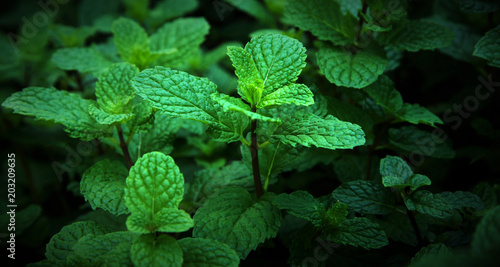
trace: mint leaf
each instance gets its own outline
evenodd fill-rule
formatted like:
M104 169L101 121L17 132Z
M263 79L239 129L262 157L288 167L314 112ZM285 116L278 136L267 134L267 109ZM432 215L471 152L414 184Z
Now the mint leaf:
M229 46L227 49L227 53L232 62L233 66L235 69L235 73L238 78L238 85L237 89L240 96L252 106L254 106L260 101L264 87L264 81L261 79L260 74L252 57L249 52L242 48L233 46Z
M346 183L343 184L333 191L332 195L334 199L336 199L343 203L347 204L348 208L363 214L378 214L383 215L394 211L394 201L384 188L376 183L369 181L359 180Z
M199 48L200 45L204 40L209 31L210 26L204 18L181 18L165 24L156 31L150 38L150 45L152 53L164 54L157 59L154 65L179 66L186 62Z
M142 67L147 66L152 59L150 57L150 43L149 38L145 30L135 21L127 18L122 17L114 21L112 26L112 30L114 37L114 42L120 55L123 60Z
M248 119L242 114L238 112L224 112L222 107L215 101L211 97L212 94L217 93L217 86L207 79L195 77L187 73L158 66L152 69L148 69L143 71L132 80L132 84L137 91L137 94L150 102L154 108L160 109L171 116L200 121L210 126L208 133L216 139L223 141L237 141L242 137L242 133L248 124Z
M183 252L183 266L186 267L209 266L231 266L238 267L240 260L235 251L230 248L226 244L220 243L214 240L201 238L184 238L178 241L179 246L180 245Z
M444 192L437 194L440 197L445 199L452 207L456 209L471 208L477 210L482 210L484 207L482 200L476 195L470 192L457 191L455 192Z
M438 48L450 46L454 39L454 34L446 27L436 23L424 20L409 20L395 27L391 31L381 34L380 39L382 43L392 46L400 50L404 50L412 52L416 52L420 50L432 50Z
M240 1L236 0L222 0L230 4L236 8L243 11L259 20L261 22L267 24L271 24L274 22L274 18L270 12L259 2L261 1L253 0ZM218 13L222 21L224 17L221 16L223 11L220 11L221 13ZM215 2L214 5L215 7Z
M93 74L96 76L113 63L108 59L95 48L93 47L73 47L71 48L62 48L57 50L52 56L51 60L60 68L64 70L76 70L82 73L86 73L88 72Z
M96 120L99 124L105 125L109 125L117 123L123 123L132 119L133 118L133 114L132 113L124 114L111 114L99 108L96 103L91 103L89 106L88 111L91 117Z
M131 248L131 259L135 267L136 266L167 266L178 267L182 266L183 260L183 253L181 247L175 239L167 235L161 235L157 237L153 234L146 235L141 235L134 243Z
M297 1L287 1L285 7L285 16L286 20L304 30L309 31L320 39L330 41L337 45L341 45L352 44L356 35L357 20L352 14L344 12L336 1L322 0L301 0Z
M163 0L158 2L150 12L145 20L150 24L154 26L158 25L158 24L176 17L179 17L197 8L198 4L197 0L186 0L182 1L172 0Z
M421 262L425 262L427 260L432 260L432 257L439 256L449 256L453 255L451 251L445 244L441 243L437 243L435 244L431 244L423 248L411 259L411 263L410 266L418 265L420 261Z
M142 233L146 233L158 231L169 232L180 232L185 231L192 227L192 221L189 215L182 210L178 210L178 206L183 197L184 191L184 179L178 168L172 158L159 152L150 152L141 157L130 170L129 175L126 180L125 196L125 201L128 208L132 214L127 220L127 228L131 231Z
M379 248L385 246L389 244L388 240L384 232L379 225L372 222L369 219L361 217L357 217L355 218L346 220L341 224L339 229L335 232L330 235L333 241L341 243L346 245L350 245L356 247L362 247L366 249L374 249Z
M448 217L452 215L452 207L448 201L444 198L438 195L435 195L428 191L424 190L420 190L415 192L405 199L405 204L409 210L415 210L421 213L430 215L431 216L439 218L444 218Z
M484 257L484 256L488 257L492 259L496 259L500 248L500 226L500 206L496 206L496 207L492 209L483 217L481 221L478 225L475 232L472 242L472 249L473 253Z
M416 174L412 176L410 180L411 182L411 190L414 191L423 186L426 186L431 185L431 181L427 176L418 174Z
M310 221L314 225L318 227L322 225L323 219L325 215L325 208L323 204L312 196L308 192L299 190L301 191L296 191L289 194L281 194L275 197L273 201L274 205L281 209L287 210L287 212L297 217L305 219Z
M404 126L399 128L393 128L389 129L389 142L399 148L400 148L413 154L428 156L436 158L452 158L455 156L455 152L453 151L451 143L439 140L437 141L433 133L419 129L415 126ZM419 157L412 157L418 161Z
M126 109L127 105L135 96L135 90L131 85L130 81L139 71L139 69L130 63L117 63L112 65L100 75L96 85L95 92L99 108L108 113L115 114L128 113L129 110Z
M388 156L381 160L380 167L380 173L382 177L382 182L385 187L394 187L400 189L402 189L407 186L410 186L411 184L410 178L413 176L413 172L406 162L402 159L398 157L392 156Z
M306 113L307 114L297 114L282 124L278 130L271 136L281 142L294 146L298 144L309 147L314 146L329 149L350 149L356 146L363 145L365 142L363 130L358 125L341 121L330 115L323 119L315 115Z
M499 53L500 47L500 25L489 31L476 43L473 55L487 60L487 64L494 67L500 68L500 51Z
M393 81L385 75L381 75L375 82L368 86L362 89L375 101L376 104L381 106L394 113L400 110L403 106L403 102L401 94L395 89Z
M293 104L301 106L308 106L314 104L313 94L308 87L302 84L291 84L278 89L262 98L260 102L258 103L257 108L261 108L279 106L286 104Z
M98 162L88 169L83 175L80 184L80 191L84 196L94 210L100 208L109 212L117 216L123 214L129 213L123 197L124 196L125 180L128 174L128 170L121 162L108 160L107 159Z
M273 194L267 193L255 203L250 194L245 189L238 187L227 187L220 190L215 194L210 197L204 206L197 210L194 216L195 225L193 231L193 236L198 237L212 239L219 241L226 244L237 252L238 256L243 259L261 243L277 234L281 221L281 215L279 209L272 205Z
M383 52L375 50L373 51L368 50L352 53L346 49L339 47L330 47L326 48L320 48L316 55L319 67L328 80L338 86L350 87L359 89L367 86L376 81L379 75L383 73L389 62Z
M494 0L458 0L459 6L462 11L473 13L484 13L493 12L499 10L500 10L500 3Z
M411 104L405 103L402 108L402 109L398 111L397 116L401 119L405 121L409 122L413 124L418 124L420 123L436 127L434 123L443 124L443 121L429 110L417 104Z
M272 92L288 84L296 81L303 68L305 67L306 51L302 43L297 40L281 34L266 34L253 38L246 44L245 49L252 57L255 63L257 70L260 74L260 78L264 83L263 97Z
M243 99L231 97L227 95L215 93L210 96L219 104L220 104L225 112L230 111L236 111L242 113L248 117L253 120L258 120L272 122L276 123L281 124L281 120L279 118L275 118L267 116L254 112L252 112L250 107L241 100Z
M341 202L336 202L326 213L324 217L323 223L324 227L328 230L335 230L339 229L342 223L346 220L348 213L347 205Z
M84 221L80 222L77 222L63 227L58 233L53 236L49 242L46 247L46 251L45 255L49 261L61 264L66 264L66 257L74 253L73 250L73 246L81 239L90 239L96 236L107 234L110 230L103 226L95 223L91 221Z
M60 91L54 88L28 87L22 91L13 94L2 103L2 107L11 108L16 113L24 115L33 116L37 119L52 121L59 123L65 126L65 130L72 137L87 141L97 138L111 135L112 128L107 126L101 125L90 116L88 112L88 107L93 101L81 98L79 95L70 93L66 91Z

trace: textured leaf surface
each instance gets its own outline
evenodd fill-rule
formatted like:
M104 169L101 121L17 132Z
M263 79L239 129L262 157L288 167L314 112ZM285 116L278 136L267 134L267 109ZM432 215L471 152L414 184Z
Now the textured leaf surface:
M246 128L248 121L244 115L238 112L224 112L222 108L216 101L211 98L212 94L217 93L217 86L207 79L195 77L187 73L162 67L154 67L156 68L144 70L132 80L132 84L136 89L138 94L146 100L151 102L152 106L162 110L171 116L195 120L203 122L207 124L211 127L209 133L216 139L227 141L236 141L240 139L242 135L242 131Z
M297 217L303 218L310 221L313 225L317 226L321 226L325 212L325 208L323 204L306 191L296 191L290 194L281 194L275 197L273 201L274 205L281 209L287 210L287 212Z
M348 214L348 212L347 205L341 202L336 202L326 213L324 217L324 221L323 223L325 228L329 229L333 229L336 230L340 228L341 224L345 221Z
M281 141L282 143L289 144L295 147L297 144L309 147L314 146L329 149L350 149L356 146L363 145L365 142L364 133L360 126L347 122L341 121L330 115L323 119L318 116L311 114L298 114L282 124L280 129L276 131L273 137Z
M70 48L62 48L57 50L52 56L51 60L60 68L64 70L76 70L82 73L91 72L89 73L97 74L104 70L113 63L93 47L72 47Z
M431 244L423 248L411 259L411 263L410 266L416 265L419 261L423 261L427 259L429 259L434 256L448 256L453 255L451 251L445 244L441 243L436 243L438 244Z
M431 185L431 181L427 176L418 174L416 174L412 176L410 180L411 180L411 190L414 191L423 186L426 186Z
M280 88L262 98L256 107L261 108L279 106L286 104L293 104L301 106L308 106L314 104L313 94L308 87L302 84L292 84Z
M379 75L383 73L389 62L386 57L385 54L377 51L361 51L354 54L347 50L339 47L329 47L327 48L320 48L316 55L317 57L319 67L328 80L338 86L357 88L362 88L367 86L376 81Z
M419 20L412 20L404 23L382 36L382 41L398 49L414 52L421 50L432 50L438 48L449 46L453 42L454 38L453 32L444 26L429 21Z
M348 208L360 213L367 214L387 214L394 211L394 201L383 187L373 182L361 180L345 183L343 184L333 191L333 197L343 203L347 204Z
M145 216L147 214L134 213L127 218L126 224L128 229L133 232L146 234L157 231L162 232L183 232L188 230L193 227L193 221L189 214L182 210L171 208L165 208L155 214L153 218Z
M267 239L276 236L281 222L281 215L279 209L272 205L273 194L268 193L261 197L258 202L254 202L251 196L245 189L238 187L223 188L211 197L204 206L197 210L194 216L195 226L193 230L193 236L198 237L212 239L219 241L226 244L237 252L238 256L244 260L250 251L255 249L257 245L263 242Z
M99 137L107 136L111 135L111 128L97 123L88 113L88 107L94 101L83 99L78 95L69 93L66 91L60 91L53 88L29 87L20 92L15 93L5 100L2 104L4 107L13 109L15 113L31 116L35 116L36 119L51 120L61 124L65 126L65 130L69 133L71 137L78 138L87 141Z
M125 180L128 175L128 171L122 163L118 161L106 160L98 162L88 169L83 175L80 184L80 192L83 194L94 210L100 208L109 212L115 215L119 215L129 213L123 197L124 196Z
M146 63L149 59L145 58L149 55L150 47L149 37L144 29L135 21L127 18L122 17L114 21L112 27L112 31L114 35L114 42L120 55L123 60L141 66Z
M488 64L494 67L500 68L500 25L495 28L487 32L484 37L483 37L476 43L475 48L473 55L479 57L486 59L488 62Z
M380 167L380 173L382 177L382 182L385 187L390 187L403 188L411 185L411 178L414 174L410 167L404 160L399 157L392 156L388 156L381 160Z
M178 242L182 249L184 262L183 263L183 267L196 267L201 266L205 267L214 266L229 267L231 266L238 267L240 260L235 251L225 244L210 239L198 238L185 238L178 241Z
M287 1L285 7L285 15L288 21L289 21L303 30L311 31L316 36L322 40L327 40L339 45L353 44L356 33L357 20L352 14L343 12L337 1L321 0L300 0L298 1Z
M287 36L279 34L265 34L251 39L245 46L245 50L252 56L261 79L264 83L263 97L268 94L279 88L296 81L303 68L305 67L306 51L302 43L297 40Z
M385 246L389 244L388 240L384 232L380 227L380 226L372 222L367 218L361 217L357 217L352 219L346 220L341 224L340 228L337 233L333 234L332 239L334 242L338 242L347 245L358 247L362 247L366 249L372 249L379 248Z
M264 82L260 75L260 74L252 57L248 51L242 48L234 46L227 47L229 59L230 58L235 69L235 73L238 78L238 85L237 89L240 96L252 106L256 105L261 99L264 88Z
M498 251L500 251L500 206L496 206L496 207L492 209L486 214L478 225L475 232L472 242L472 251L479 255L483 255L488 256L496 259L498 255Z
M200 45L204 41L206 33L208 34L210 26L204 18L181 18L172 22L167 23L158 29L157 32L151 35L150 40L151 51L160 53L162 52L167 54L162 56L156 61L156 65L177 66L182 64L198 50Z
M484 208L484 206L482 200L476 195L470 192L457 191L455 192L444 192L437 194L440 197L444 198L453 208L458 209L468 208L472 208L476 210L480 210Z
M123 123L133 118L134 114L130 113L126 114L111 114L99 108L96 103L91 103L88 108L88 112L92 118L96 120L99 124L106 125L111 125L115 123Z
M385 75L381 75L375 82L368 86L362 89L374 100L376 104L381 106L394 113L401 109L403 106L403 102L401 94L395 89L393 81Z
M419 190L410 195L410 197L405 199L405 203L409 210L415 210L421 213L427 214L433 216L433 217L444 218L448 217L452 215L452 207L448 201L444 198L438 195L435 195L428 191L424 190Z
M405 103L402 108L397 114L398 117L403 120L409 122L413 124L418 124L420 123L432 126L432 127L436 127L435 124L443 124L442 120L426 108L422 107L418 104L411 104Z
M91 221L83 221L81 222L76 222L70 225L64 226L59 233L55 234L48 243L46 247L46 251L45 255L48 260L62 264L66 263L66 257L73 253L73 246L81 239L88 239L92 238L96 236L107 234L110 230L103 226L95 223Z
M95 95L96 93L97 102L100 108L107 113L116 114L126 113L125 107L135 95L135 90L131 85L130 81L139 71L139 69L130 63L117 63L112 65L100 75L96 84Z
M279 118L275 118L268 116L263 115L255 112L252 112L249 106L243 102L240 98L231 97L227 95L215 93L211 95L214 100L221 105L224 111L236 111L241 113L253 120L259 120L263 121L274 122L280 124L281 120Z
M430 132L422 130L414 126L404 126L399 128L393 128L389 129L389 139L390 143L406 151L419 155L429 156L435 158L453 158L455 155L455 151L453 151L451 143L442 141L440 142L436 142L436 137ZM416 155L414 158L419 159Z
M147 235L141 235L134 243L131 248L131 259L135 266L174 267L178 267L182 266L183 260L183 252L177 241L173 238L167 235L161 235L157 237L153 234L149 234Z

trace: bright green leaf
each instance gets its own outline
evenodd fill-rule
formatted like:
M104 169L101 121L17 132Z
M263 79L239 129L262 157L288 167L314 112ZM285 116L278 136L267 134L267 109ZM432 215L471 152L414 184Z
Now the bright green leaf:
M99 108L96 103L91 103L89 106L88 111L91 117L96 120L99 124L106 125L111 125L117 123L123 123L132 119L134 114L131 113L127 114L111 114Z
M353 53L346 49L339 47L330 47L326 48L320 48L316 55L317 57L319 67L328 80L338 86L350 87L359 89L367 86L376 81L379 76L384 72L389 62L384 53L376 51L367 50Z
M329 149L350 149L356 146L365 144L364 132L358 125L347 122L341 121L330 115L324 119L312 114L298 114L282 124L272 137L277 138L281 143L289 144L295 147L298 144L308 147L313 146Z
M150 55L150 43L149 38L145 30L135 21L127 18L122 17L114 21L112 26L112 30L116 47L120 55L123 60L137 65L143 67L152 59L148 58Z
M277 106L288 104L292 104L304 106L308 106L314 104L313 94L308 87L302 84L291 84L278 89L262 98L256 107L261 108Z
M188 230L193 227L193 221L190 215L183 210L172 208L164 208L154 215L152 219L148 217L143 213L135 213L129 216L126 223L128 229L133 232L146 234L157 231L160 232L183 232Z
M238 78L238 85L237 89L240 96L252 106L254 106L260 101L264 87L264 82L261 78L260 74L252 57L249 52L242 48L234 46L227 47L228 52L227 53L232 62L233 66L235 69L235 73Z
M66 48L58 49L52 56L51 60L60 68L64 70L76 70L82 73L89 72L97 76L101 72L112 64L112 62L102 54L94 47L78 47L73 48Z
M183 251L183 267L195 267L202 266L207 267L211 266L238 267L240 260L236 252L223 243L220 243L214 240L201 238L185 238L178 241Z
M489 31L476 43L475 48L473 55L479 57L486 59L488 61L488 65L495 67L500 68L500 25Z
M289 194L281 194L275 197L273 201L274 205L281 209L287 210L287 212L297 217L303 218L308 220L314 225L318 227L322 225L324 215L326 211L324 205L307 192L305 191L296 191Z
M336 1L324 0L300 0L298 1L287 1L285 7L285 14L286 20L304 30L311 31L311 33L320 39L330 41L337 45L344 45L353 43L356 35L358 24L357 18L343 10Z
M237 252L238 256L243 259L262 242L269 238L275 237L279 229L281 221L281 215L279 209L272 204L273 196L271 193L267 193L255 203L250 194L245 189L238 187L227 187L221 189L215 194L211 196L204 206L197 210L194 216L195 226L193 230L193 236L198 237L212 239L219 241L226 244Z
M135 90L131 85L130 81L139 71L139 69L130 63L117 63L112 65L101 74L96 84L96 96L100 109L108 113L115 114L120 114L126 112L126 106L135 95Z
M334 199L336 199L343 203L347 204L348 208L353 210L356 212L364 214L378 214L383 215L394 211L394 201L386 189L376 183L369 181L359 180L346 183L343 184L333 191L332 195Z
M50 121L52 120L65 126L65 130L69 133L71 137L78 138L85 141L91 140L95 138L111 135L112 128L100 124L91 117L88 112L88 107L93 101L81 98L79 95L70 93L52 88L30 87L20 92L15 93L5 100L1 106L13 109L15 113L31 116L35 116L35 118Z
M88 169L83 175L80 184L80 191L84 196L94 210L100 208L109 212L117 216L123 214L129 213L123 197L124 196L125 180L128 174L128 171L124 165L118 161L106 160L98 162Z
M134 243L131 248L131 259L135 266L167 267L181 267L183 263L183 253L181 248L176 240L168 235L155 236L155 234L149 234L147 235L141 235Z
M251 111L250 107L246 104L239 98L234 98L223 94L215 93L210 96L217 102L217 103L221 105L224 111L236 111L244 114L251 119L254 120L266 121L281 124L281 120L279 118L275 118L267 116Z

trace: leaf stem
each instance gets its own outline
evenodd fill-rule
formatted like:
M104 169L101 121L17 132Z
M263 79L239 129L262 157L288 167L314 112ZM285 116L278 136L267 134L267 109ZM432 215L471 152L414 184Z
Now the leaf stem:
M252 163L252 168L256 193L257 197L260 198L263 194L263 189L261 180L259 163L258 154L257 133L256 134L257 126L257 120L252 120L251 123L251 142L250 147ZM252 112L256 112L256 108L252 106Z
M405 203L404 207L405 205L406 212L409 219L413 228L417 239L418 245L420 248L424 246L424 242L421 235L421 232L418 225L413 213L407 207Z
M130 169L133 165L130 155L130 154L128 150L128 146L124 139L124 138L123 132L121 126L116 126L117 128L119 138L120 142L120 147L125 158L126 164L128 169L130 170Z

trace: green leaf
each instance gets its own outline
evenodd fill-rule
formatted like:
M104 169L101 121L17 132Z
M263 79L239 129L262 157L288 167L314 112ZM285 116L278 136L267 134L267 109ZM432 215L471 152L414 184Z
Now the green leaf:
M356 146L365 144L364 132L358 125L347 122L341 121L334 117L329 115L324 119L312 114L298 114L282 124L278 130L274 133L272 137L279 140L280 142L294 146L298 144L308 147L313 146L329 149L351 149Z
M123 214L129 213L123 197L124 196L125 180L128 174L127 168L120 161L112 161L107 159L98 162L88 169L83 175L80 184L80 191L84 196L94 210L100 208L109 212L117 216Z
M264 82L261 78L260 74L252 57L249 52L242 48L234 46L229 46L227 49L227 53L232 62L233 66L235 69L235 73L238 78L238 85L237 89L240 96L252 106L254 106L260 102L264 88Z
M211 196L204 206L197 210L194 216L195 226L193 230L193 236L198 237L212 239L219 241L226 244L237 252L238 256L243 259L262 242L269 238L275 237L279 229L281 221L281 215L279 209L272 205L273 194L267 193L255 203L250 194L245 189L238 187L227 187L220 190L215 194Z
M475 232L472 242L472 249L473 253L479 255L488 257L493 259L498 257L498 251L500 251L500 206L496 206L496 207L492 209L486 214L478 225Z
M412 184L410 179L413 175L413 172L410 167L404 160L399 157L392 156L388 156L381 160L380 167L380 173L382 177L382 182L385 187L395 187L401 189Z
M391 144L406 151L410 152L410 160L418 161L422 156L416 157L415 155L429 156L435 158L453 158L455 155L455 151L453 151L451 143L443 141L440 139L435 137L433 133L419 129L415 126L405 126L398 128L393 128L389 129L389 140Z
M160 109L171 116L200 121L210 126L208 133L213 137L219 140L228 142L237 141L242 137L242 133L248 124L248 119L242 114L238 112L224 112L222 107L215 101L211 97L212 94L217 93L217 86L207 79L195 77L187 73L158 66L152 69L148 69L143 71L132 80L132 84L137 91L137 94L150 102L154 108Z
M175 239L167 235L161 235L156 237L155 234L150 234L146 235L141 235L134 243L131 248L131 258L134 266L169 267L180 267L183 263L183 253L181 247Z
M130 19L121 17L113 22L112 29L114 37L114 42L120 55L123 60L137 65L142 67L147 66L152 59L150 58L150 42L146 31L136 22Z
M324 217L323 224L325 229L332 231L330 230L335 230L340 228L341 224L346 220L348 213L347 205L341 202L336 202L326 213Z
M453 208L447 200L439 195L435 195L428 191L424 190L420 190L415 192L405 199L405 204L409 210L415 210L421 213L430 215L431 216L439 218L444 218L448 217L452 215L452 208Z
M356 18L352 14L343 12L337 1L321 0L300 0L298 1L287 1L285 7L285 16L286 20L304 30L311 31L311 33L320 39L330 41L337 45L353 44L357 30L356 28L358 23Z
M126 223L128 230L136 233L140 233L145 234L158 231L159 232L183 232L188 230L193 227L193 221L191 217L188 213L183 210L176 209L172 208L164 208L155 214L153 218L147 217L147 214L142 213L135 213L129 216Z
M484 13L493 12L499 10L500 10L500 3L494 0L458 0L459 6L461 10L466 12L473 13Z
M217 103L221 105L224 111L236 111L241 113L253 120L267 121L276 123L281 124L281 120L279 118L275 118L267 116L251 111L250 107L246 104L239 98L234 98L223 94L215 93L210 96L217 102Z
M204 40L209 31L210 26L204 18L181 18L165 24L161 27L155 33L151 35L150 40L151 51L154 53L163 53L164 55L158 58L154 65L175 66L179 66L186 62L198 50L200 45Z
M445 199L452 207L456 209L471 208L477 210L482 210L484 207L482 200L476 195L470 192L457 191L455 192L444 192L437 194L440 197Z
M316 55L319 67L328 80L338 86L350 87L359 89L367 86L376 81L379 76L384 72L389 62L384 52L375 50L373 51L369 50L353 53L342 47L328 47L326 48L320 48Z
M150 12L146 18L147 24L151 24L153 27L151 28L156 28L157 25L163 22L174 18L179 17L187 13L196 9L198 4L197 0L186 0L182 1L172 0L162 0L164 1L159 1L156 5Z
M301 106L308 106L314 104L313 94L308 87L302 84L291 84L278 89L262 98L260 102L258 103L257 108L261 108L270 107L280 106L286 104L293 104Z
M414 191L423 186L426 186L431 185L431 181L427 176L418 174L416 174L412 176L410 180L411 180L411 190Z
M259 20L261 22L267 24L271 24L274 22L274 18L270 12L259 2L261 1L253 0L240 1L238 0L222 0L230 4L236 8L243 11ZM221 7L222 10L218 12L220 18L222 22L224 18L222 16L223 12L226 10L225 7ZM216 10L220 9L216 6ZM214 7L216 5L214 1Z
M178 242L183 252L183 260L184 258L183 267L214 266L225 266L229 267L231 266L238 267L240 260L235 251L225 244L210 239L198 238L184 238L178 241Z
M417 265L420 261L424 262L427 259L432 259L432 257L439 256L451 256L452 254L451 250L445 245L442 243L437 243L435 244L431 244L423 248L411 259L411 263L410 266Z
M126 114L111 114L99 108L96 103L91 103L89 106L88 111L91 117L96 120L99 124L104 125L111 125L116 123L120 124L130 120L133 118L134 114L130 113Z
M89 261L90 261L92 266L101 266L105 265L110 266L128 266L132 264L130 257L130 248L134 241L138 238L138 234L125 231L120 231L96 236L90 239L81 239L72 247L75 253Z
M420 123L436 127L434 123L443 124L443 121L429 110L417 104L411 104L405 103L402 108L402 109L398 111L397 116L401 119L405 121L409 122L413 124L418 124Z
M372 222L368 219L363 217L356 217L356 218L345 220L341 225L338 231L330 235L333 241L341 243L346 245L350 245L356 247L361 247L367 249L373 249L380 248L389 244L388 240L384 232L379 225Z
M400 110L403 106L403 102L401 94L395 89L393 81L385 75L381 75L375 82L368 86L362 89L375 101L376 104L381 106L394 113Z
M73 254L73 247L79 240L84 239L90 239L96 236L107 234L110 230L103 226L95 223L91 221L84 221L80 222L77 222L63 227L60 232L54 235L49 242L46 247L46 251L45 256L52 262L62 264L66 264L66 257Z
M126 106L135 95L135 90L131 85L130 81L140 70L132 64L123 62L124 63L117 63L112 65L101 74L96 84L95 95L96 93L97 102L100 108L104 111L111 114L115 114L128 113Z
M363 214L376 214L383 215L394 211L394 202L387 190L378 184L370 181L359 180L346 183L343 184L333 191L332 196L343 203L347 204L348 208Z
M274 205L281 209L287 210L287 212L297 217L305 219L310 221L314 225L318 227L322 225L323 219L325 215L325 208L323 204L312 196L308 192L299 190L288 194L283 193L275 197L273 201Z
M495 67L500 68L500 25L489 31L476 43L473 55L487 60L488 65Z
M65 126L65 131L69 133L71 137L80 139L86 141L99 137L110 136L112 131L111 127L101 125L90 116L88 112L88 107L93 101L81 98L79 95L70 93L66 91L60 91L54 88L28 87L22 91L13 94L2 103L3 108L4 107L13 109L15 113L31 116L35 116L35 118L59 123Z
M58 49L52 56L51 61L55 63L58 67L64 70L76 70L82 73L89 72L97 76L101 72L112 64L112 62L102 54L94 47L75 47L73 48L66 48Z
M264 34L253 38L246 44L245 49L252 57L255 63L257 69L260 74L260 78L264 83L263 97L284 86L296 81L303 68L305 67L306 51L302 43L297 40L287 36L279 34Z
M392 46L400 50L404 50L412 52L416 52L420 50L432 50L438 48L450 46L454 39L453 32L446 27L430 21L420 20L409 20L397 26L388 32L381 34L381 42Z

